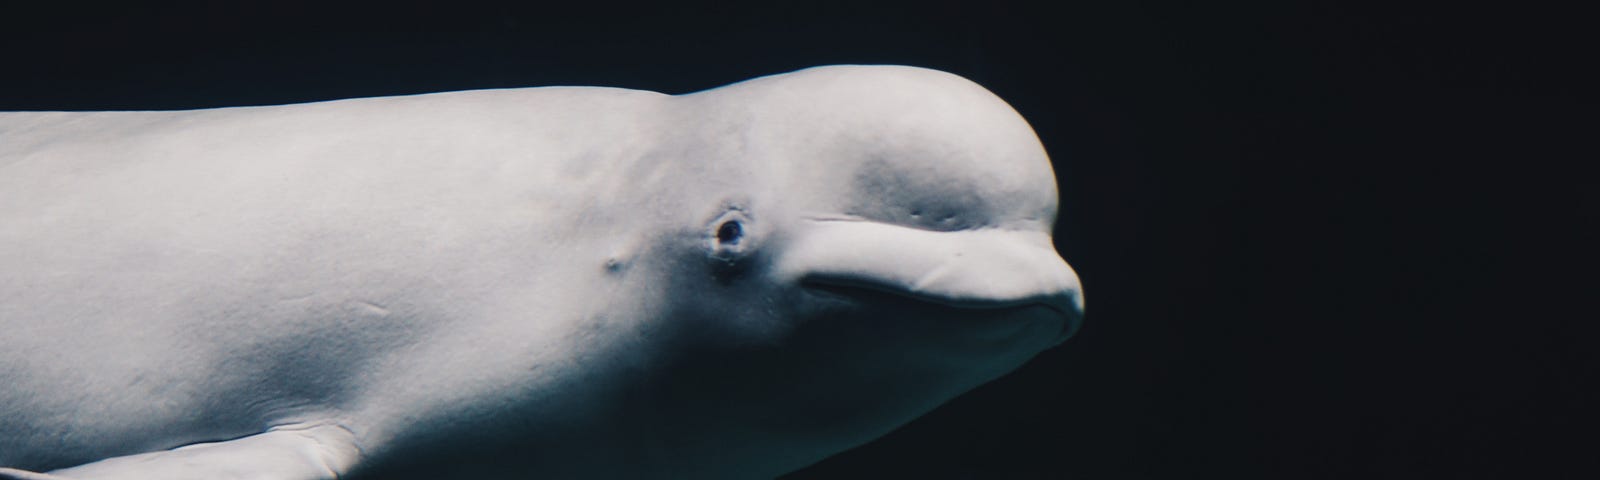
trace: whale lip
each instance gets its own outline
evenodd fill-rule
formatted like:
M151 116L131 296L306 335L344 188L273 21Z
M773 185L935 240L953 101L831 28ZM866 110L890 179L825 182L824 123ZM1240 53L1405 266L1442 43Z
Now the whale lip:
M809 275L801 280L800 284L809 290L833 296L859 300L863 293L875 293L958 310L970 310L975 312L1021 310L1037 307L1043 307L1052 311L1064 321L1056 342L1064 341L1074 335L1082 325L1083 309L1074 292L1064 291L1046 295L1002 299L982 298L954 298L929 292L921 292L857 278L840 277L824 275Z
M796 285L851 300L863 300L861 292L871 292L969 313L985 317L1016 315L999 311L1038 306L1050 309L1023 317L1054 316L1062 321L1060 341L1075 333L1081 322L1083 299L1077 273L1056 253L1046 232L991 228L950 231L931 231L900 225L867 221L818 221L790 242L773 267L778 276L793 280Z

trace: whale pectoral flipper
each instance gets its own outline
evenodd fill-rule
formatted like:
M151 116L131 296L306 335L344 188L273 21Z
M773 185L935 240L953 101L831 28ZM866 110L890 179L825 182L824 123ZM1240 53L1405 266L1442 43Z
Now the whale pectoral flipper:
M38 473L8 468L0 467L0 480L69 480L58 476Z
M123 480L146 479L181 480L331 480L347 473L361 456L352 433L341 425L323 425L277 427L262 433L227 441L195 444L164 451L118 457L42 474L26 473L17 480ZM0 471L0 479L6 479L6 472Z

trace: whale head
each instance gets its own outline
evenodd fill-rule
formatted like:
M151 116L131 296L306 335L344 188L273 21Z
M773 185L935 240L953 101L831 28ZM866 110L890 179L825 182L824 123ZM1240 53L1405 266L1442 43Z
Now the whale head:
M679 228L661 254L671 264L672 330L684 347L642 395L655 411L652 432L683 432L672 441L675 451L703 449L677 458L714 458L711 468L685 468L709 477L717 470L752 476L780 474L876 438L963 392L1005 374L1076 332L1084 306L1076 273L1054 250L1050 236L1057 214L1058 195L1050 161L1034 132L1016 111L984 88L952 74L910 67L835 66L767 77L675 98L696 133L681 136L669 151L694 153L679 166L682 201L660 208Z

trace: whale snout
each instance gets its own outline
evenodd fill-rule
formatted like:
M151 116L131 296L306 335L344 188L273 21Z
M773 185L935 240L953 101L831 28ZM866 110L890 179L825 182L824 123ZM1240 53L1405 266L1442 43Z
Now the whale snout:
M792 275L803 287L846 297L891 296L967 313L966 317L996 321L1057 322L1055 344L1075 334L1082 322L1084 309L1082 291L1076 272L1056 253L1047 234L1039 232L987 229L963 231L934 231L866 221L844 220L815 221L815 227L785 254L781 269Z

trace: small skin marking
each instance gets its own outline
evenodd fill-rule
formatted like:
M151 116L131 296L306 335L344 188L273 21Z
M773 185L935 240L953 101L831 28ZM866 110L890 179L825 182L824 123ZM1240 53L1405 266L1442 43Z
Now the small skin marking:
M386 308L380 305L374 303L363 301L355 302L359 308L364 311L379 316L386 316L391 312Z

